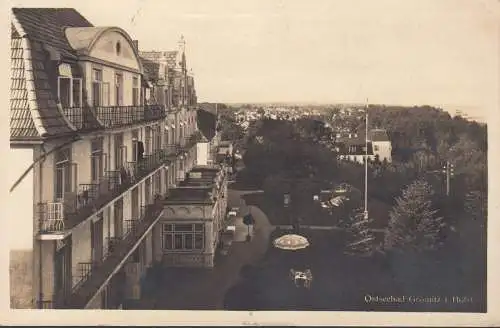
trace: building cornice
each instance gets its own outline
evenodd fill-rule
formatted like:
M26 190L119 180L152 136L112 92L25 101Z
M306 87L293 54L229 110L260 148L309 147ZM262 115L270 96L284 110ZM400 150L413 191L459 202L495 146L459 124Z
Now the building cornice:
M133 73L139 74L143 73L139 70L125 66L111 62L101 59L96 58L86 55L79 55L78 59L81 61L85 61L105 66L126 71Z

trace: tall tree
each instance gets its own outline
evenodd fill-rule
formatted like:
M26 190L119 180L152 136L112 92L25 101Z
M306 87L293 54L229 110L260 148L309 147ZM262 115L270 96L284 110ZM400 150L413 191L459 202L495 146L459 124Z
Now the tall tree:
M367 256L373 254L374 248L375 238L369 226L371 221L370 219L364 217L364 208L358 208L351 212L349 226L347 229L348 235L345 253L350 255Z
M424 180L416 180L405 189L402 193L402 197L397 198L396 203L390 213L390 219L388 228L386 232L384 243L385 248L389 250L393 249L407 251L405 250L420 251L438 248L440 241L440 234L444 225L443 218L435 215L437 211L432 209L432 197L434 193L429 183Z
M486 218L487 207L486 204L486 193L479 191L472 191L467 193L464 206L466 211L471 217L472 219L477 221L484 222Z

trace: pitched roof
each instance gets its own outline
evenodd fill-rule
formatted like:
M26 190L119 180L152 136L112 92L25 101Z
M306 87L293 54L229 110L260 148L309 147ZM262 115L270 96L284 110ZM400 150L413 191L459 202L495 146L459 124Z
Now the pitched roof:
M159 74L160 64L151 60L146 59L141 57L142 67L143 65L144 74L146 78L152 81L155 81L159 79Z
M64 32L64 27L94 27L91 23L77 11L72 8L13 8L12 10L17 20L30 39L39 41L51 47L60 52L62 56L70 58L75 58L75 52L72 48L67 39Z
M72 71L78 75L82 75L77 64L71 64L76 57L76 52L69 43L64 32L66 27L92 27L92 24L88 21L73 8L13 8L11 42L11 68L12 72L11 83L11 140L38 139L42 137L59 135L75 131L64 115L56 97L58 64L64 58L70 65Z
M11 133L11 139L26 139L37 138L49 135L55 135L67 133L72 131L67 122L60 111L57 106L55 97L52 92L52 87L49 81L49 76L46 68L49 54L42 48L42 43L35 41L31 42L27 39L19 38L11 38L11 69L12 73L11 80L11 102L10 107L11 115L10 123Z
M386 130L382 129L372 129L370 132L370 136L372 141L378 142L383 141L389 141L389 138Z

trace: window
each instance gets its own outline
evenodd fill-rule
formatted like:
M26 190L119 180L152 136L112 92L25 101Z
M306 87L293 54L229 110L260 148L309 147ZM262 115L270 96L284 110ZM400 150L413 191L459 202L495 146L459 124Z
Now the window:
M155 176L154 180L155 188L154 190L155 194L161 194L161 174L159 173L158 172Z
M152 199L151 190L151 183L152 179L150 177L145 180L145 194L144 192L145 198L145 204L150 204Z
M151 127L145 127L145 152L146 154L150 154L151 152L151 143L152 139L151 137L152 131Z
M118 134L114 136L114 153L115 169L117 170L122 168L125 160L126 158L126 148L123 144L123 134Z
M98 69L93 69L92 76L92 95L93 105L96 107L101 106L103 102L102 87L102 70Z
M132 218L137 219L139 218L139 192L138 187L136 187L132 190L131 197L131 212Z
M72 95L72 93L71 78L67 77L59 77L58 80L58 94L59 100L63 108L67 108L72 107L71 99Z
M374 151L379 151L379 146L377 145L373 145Z
M133 83L132 96L133 106L138 106L139 104L139 95L140 97L139 90L139 81L137 77L133 77Z
M103 138L98 138L100 139L93 140L91 146L91 181L95 182L100 180L103 174Z
M133 161L136 162L137 162L137 155L138 145L137 147L138 139L138 132L137 130L133 130L132 133L132 147Z
M162 131L161 126L158 126L156 130L156 134L155 136L156 140L155 145L155 150L162 149Z
M163 224L163 249L170 250L199 250L203 249L204 239L204 224Z
M73 78L72 83L73 81L73 93L72 106L75 107L82 107L82 100L83 86L82 79L80 78Z
M81 78L76 78L64 76L58 76L58 98L60 103L63 108L80 107L82 106L82 87L83 87Z
M115 104L116 106L120 106L123 105L123 75L118 73L116 74L115 75Z
M55 158L56 166L55 164L56 169L55 180L56 178L55 189L55 198L61 201L64 197L64 194L71 191L72 184L71 183L71 176L70 153L70 149L63 149L65 150L60 150L56 153Z

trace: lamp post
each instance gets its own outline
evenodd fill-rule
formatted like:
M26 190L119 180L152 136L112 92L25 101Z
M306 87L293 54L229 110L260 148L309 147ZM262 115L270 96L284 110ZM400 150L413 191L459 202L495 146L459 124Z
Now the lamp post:
M450 194L450 180L453 175L454 177L454 166L448 160L443 168L443 173L447 174L446 175L446 195L449 196Z
M451 179L454 175L454 165L448 161L447 160L441 170L438 170L428 171L428 173L441 174L445 174L446 195L448 196L450 195L451 187Z

